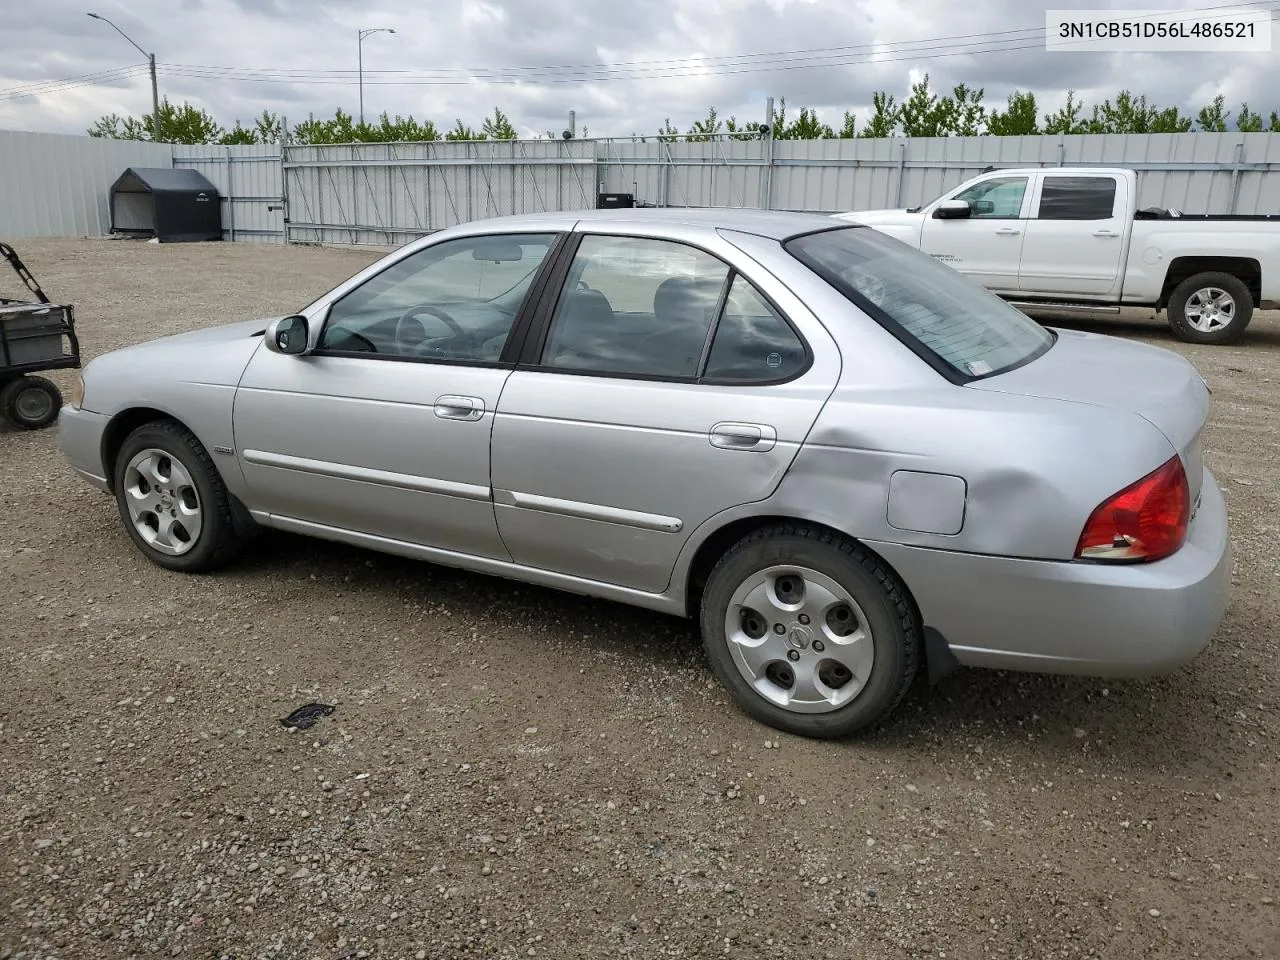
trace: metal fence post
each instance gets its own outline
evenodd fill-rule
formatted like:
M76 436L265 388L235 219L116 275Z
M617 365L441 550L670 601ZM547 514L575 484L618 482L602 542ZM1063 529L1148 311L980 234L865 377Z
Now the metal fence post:
M1229 213L1234 215L1237 211L1241 182L1242 166L1244 159L1245 144L1240 142L1235 145L1234 152L1234 165L1232 171L1231 198L1229 209Z
M235 194L233 174L234 164L233 148L229 145L225 147L226 155L227 210L229 242L235 242Z
M903 206L902 198L904 189L906 153L907 147L909 140L905 140L899 144L899 154L897 168L897 178L896 195L894 207L899 207Z
M282 241L287 247L290 243L287 166L289 141L289 129L286 116L282 116L279 144L280 163L279 167L282 222Z

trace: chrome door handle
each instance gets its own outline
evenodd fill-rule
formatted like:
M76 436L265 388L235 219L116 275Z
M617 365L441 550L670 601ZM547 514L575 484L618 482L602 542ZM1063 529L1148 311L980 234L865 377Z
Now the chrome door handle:
M1101 238L1116 238L1120 236L1119 232L1103 229L1093 233L1093 236Z
M460 396L445 395L437 398L434 405L434 413L438 418L473 421L481 419L485 411L484 401L479 398Z
M1021 231L1014 228L1002 228L995 231L998 236L1016 236L1020 235Z
M772 449L776 442L777 436L775 428L766 425L734 422L721 422L713 426L709 432L709 441L713 446L724 449L758 452L764 452Z

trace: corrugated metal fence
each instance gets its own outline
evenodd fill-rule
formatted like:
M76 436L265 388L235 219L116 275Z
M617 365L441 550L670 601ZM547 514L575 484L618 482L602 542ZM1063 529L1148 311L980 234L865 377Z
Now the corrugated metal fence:
M232 241L270 243L284 243L285 207L281 166L282 156L280 145L244 145L226 146L204 145L174 145L172 166L197 170L215 185L220 194L224 238Z
M450 142L324 146L172 146L0 131L0 237L101 234L108 230L107 193L111 182L129 165L191 167L205 174L222 192L224 237L238 241L393 245L456 223L489 216L591 208L599 192L632 193L640 203L659 206L723 206L828 212L912 205L925 202L988 167L1108 165L1138 170L1141 206L1169 206L1191 213L1280 212L1280 134L1194 134L789 141L719 139L692 143L616 140Z
M634 193L638 201L663 206L734 206L828 213L914 205L928 201L989 167L1098 165L1127 167L1139 171L1140 206L1171 206L1187 213L1280 212L1280 134L1194 134L816 140L812 141L719 141L690 143L601 141L600 158L608 191Z
M141 142L104 140L82 136L0 131L0 239L18 239L23 237L104 235L109 229L108 191L112 183L130 166L169 168L173 159L171 146Z

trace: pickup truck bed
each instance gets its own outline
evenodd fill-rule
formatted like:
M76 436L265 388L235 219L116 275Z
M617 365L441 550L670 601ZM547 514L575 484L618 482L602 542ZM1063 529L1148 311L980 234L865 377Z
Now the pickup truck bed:
M1187 215L1161 208L1137 209L1137 175L1129 169L1064 167L995 170L967 182L929 204L905 210L852 212L834 216L876 228L937 257L1011 302L1024 306L1119 312L1121 306L1146 306L1166 311L1173 332L1185 341L1218 344L1238 341L1256 309L1280 305L1280 214L1228 215Z

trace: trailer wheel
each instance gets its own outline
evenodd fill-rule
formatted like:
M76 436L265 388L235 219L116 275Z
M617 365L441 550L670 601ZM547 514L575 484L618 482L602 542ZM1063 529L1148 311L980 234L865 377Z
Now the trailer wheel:
M1191 276L1178 285L1170 296L1168 304L1168 321L1175 335L1185 342L1207 344L1230 344L1240 339L1251 320L1254 305L1251 293L1245 283L1234 275L1221 272L1205 272Z
M37 376L22 376L8 382L0 391L0 412L8 422L19 429L32 430L47 426L56 420L63 403L63 397L58 387L50 380Z

